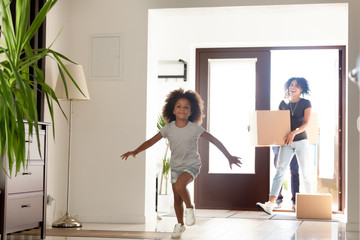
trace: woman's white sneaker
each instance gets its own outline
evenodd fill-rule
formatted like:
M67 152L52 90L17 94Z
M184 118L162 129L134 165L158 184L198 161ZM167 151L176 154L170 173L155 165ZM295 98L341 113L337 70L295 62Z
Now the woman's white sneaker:
M187 226L191 226L195 224L196 221L195 216L195 209L193 208L186 208L186 224Z
M185 226L183 225L180 224L182 223L179 223L175 225L173 232L171 236L171 238L176 239L181 238L182 233L186 230Z
M259 202L256 204L259 209L270 215L272 214L274 206L274 203L272 203L269 201L267 202L263 203L265 204Z

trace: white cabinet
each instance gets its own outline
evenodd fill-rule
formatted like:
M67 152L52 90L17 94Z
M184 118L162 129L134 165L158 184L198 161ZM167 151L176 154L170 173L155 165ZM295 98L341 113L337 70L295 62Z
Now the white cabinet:
M47 138L48 124L44 123L39 123L40 154L38 150L38 145L36 136L27 140L29 143L26 148L30 155L28 166L26 169L22 169L17 175L10 178L0 169L0 228L1 240L6 240L7 234L39 227L41 228L41 239L44 239L46 234L46 197L47 147Z

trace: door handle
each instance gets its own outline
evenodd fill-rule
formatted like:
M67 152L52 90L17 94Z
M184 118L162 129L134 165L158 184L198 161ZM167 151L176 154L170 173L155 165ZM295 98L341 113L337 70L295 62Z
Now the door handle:
M25 204L20 206L22 207L20 208L28 208L32 206L29 204Z
M354 81L357 82L357 79L360 71L360 67L356 67L352 69L349 73L349 78Z

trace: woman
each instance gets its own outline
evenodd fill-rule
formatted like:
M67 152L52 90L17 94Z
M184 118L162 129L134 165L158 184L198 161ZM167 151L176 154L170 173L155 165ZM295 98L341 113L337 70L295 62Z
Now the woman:
M281 146L279 152L279 159L276 168L276 174L273 180L268 202L264 203L259 202L256 204L258 208L262 210L268 214L272 214L275 202L278 195L284 179L285 173L294 155L296 155L303 178L303 185L307 194L312 192L312 181L311 172L312 163L308 156L309 148L306 131L305 131L310 119L311 111L311 105L310 101L301 97L301 95L308 95L310 90L309 89L308 81L304 78L290 78L285 84L285 88L286 94L289 98L289 102L287 103L283 100L279 106L279 110L290 110L291 130L285 138L285 145Z

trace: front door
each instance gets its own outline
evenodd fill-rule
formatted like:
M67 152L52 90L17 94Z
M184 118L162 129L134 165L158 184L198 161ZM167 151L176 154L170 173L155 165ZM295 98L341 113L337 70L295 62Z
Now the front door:
M311 92L312 111L318 115L319 141L311 144L314 167L314 182L317 193L331 193L333 197L333 211L344 211L344 171L345 105L345 83L344 58L345 48L340 46L333 47L283 48L211 49L198 49L196 53L196 89L200 94L204 101L206 116L202 126L221 141L233 155L242 157L242 168L235 167L230 171L227 160L217 148L205 141L200 140L199 149L203 165L199 176L195 181L195 203L197 208L253 210L257 201L267 201L270 187L270 180L275 169L272 161L269 147L253 147L249 142L247 127L250 123L249 114L256 110L276 110L279 103L283 98L283 85L289 77L298 76L303 76L309 80ZM323 96L332 95L331 99Z
M233 155L242 157L242 169L235 166L231 170L225 157L211 144L203 140L199 141L199 150L203 163L201 171L195 182L195 203L197 208L218 209L230 209L253 210L257 201L266 201L268 197L269 187L269 147L249 147L249 136L247 128L249 124L249 113L258 110L270 110L270 51L253 49L242 50L236 49L197 49L196 56L196 90L204 100L204 108L205 117L203 127L221 141Z

